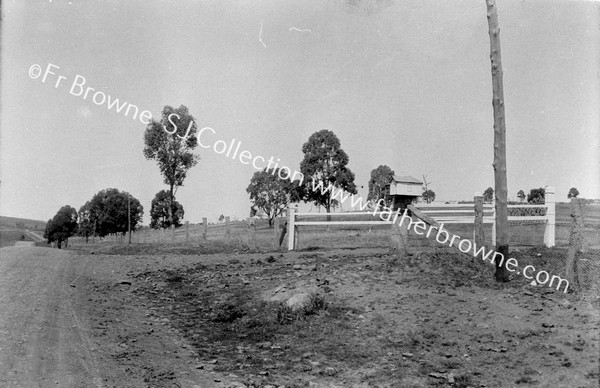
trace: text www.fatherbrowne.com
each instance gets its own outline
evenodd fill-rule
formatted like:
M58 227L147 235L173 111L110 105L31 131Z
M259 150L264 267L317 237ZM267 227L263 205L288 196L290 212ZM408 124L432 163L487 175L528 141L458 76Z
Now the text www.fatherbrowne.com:
M351 198L350 205L354 208L358 207L362 211L367 210L372 211L373 216L379 215L382 220L393 224L402 227L404 222L408 221L407 229L413 228L414 232L419 235L434 239L441 244L446 244L450 247L454 246L464 253L469 254L476 258L481 257L484 262L488 261L491 265L496 265L496 260L499 259L498 266L506 265L507 271L521 273L528 279L535 279L537 284L544 285L548 283L548 288L556 284L556 291L565 283L564 294L568 291L569 284L568 280L555 275L550 276L549 272L543 271L536 272L535 266L529 265L525 266L521 272L516 258L509 258L505 263L505 257L502 253L489 249L485 245L479 247L468 239L463 239L459 236L449 233L442 222L439 226L428 225L422 220L415 221L405 209L402 215L399 210L394 211L388 207L383 205L383 198L376 202L364 201L361 196L353 195L335 187L331 184L326 188L321 180L317 184L313 178L312 185L313 192L319 190L323 196L329 193L332 199L337 199L342 204Z

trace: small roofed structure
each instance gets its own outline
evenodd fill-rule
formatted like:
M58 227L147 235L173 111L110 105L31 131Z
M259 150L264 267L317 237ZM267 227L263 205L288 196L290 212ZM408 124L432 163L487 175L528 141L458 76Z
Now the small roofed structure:
M391 198L391 210L400 210L402 211L410 204L416 203L418 199L422 194L423 188L422 190L423 182L411 176L398 176L394 175L390 181L390 187L389 194Z

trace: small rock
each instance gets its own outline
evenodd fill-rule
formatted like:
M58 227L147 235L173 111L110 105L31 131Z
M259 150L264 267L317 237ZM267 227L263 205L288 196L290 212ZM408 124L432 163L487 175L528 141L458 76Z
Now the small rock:
M450 384L454 384L455 382L454 375L451 373L449 373L447 377L448 383Z
M323 375L324 374L331 377L337 375L338 371L334 368L332 367L328 367L323 371Z
M523 373L526 375L537 375L542 374L539 371L535 370L532 368L528 366L529 367L526 367Z
M257 347L263 349L270 348L272 344L271 342L265 341L267 342L262 342L257 344Z
M308 305L308 304L310 300L310 295L306 293L298 293L300 294L296 294L289 298L286 302L287 306L291 307L293 311L298 310Z
M297 264L292 267L294 270L301 270L302 268L302 266Z
M402 356L405 357L409 358L414 356L414 354L412 353L408 353L408 352L406 353L402 353Z
M444 373L440 373L432 372L431 374L430 372L428 376L440 379L446 379L447 377Z

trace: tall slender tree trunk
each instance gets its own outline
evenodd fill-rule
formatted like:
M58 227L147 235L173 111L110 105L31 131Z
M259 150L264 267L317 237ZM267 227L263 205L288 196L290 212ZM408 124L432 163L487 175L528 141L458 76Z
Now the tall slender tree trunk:
M172 183L170 186L169 196L168 213L169 227L172 228L173 228L173 214L172 209L174 193L174 188L173 190L174 185Z
M506 268L506 261L508 260L509 244L507 200L506 148L506 137L503 83L503 78L499 32L498 14L495 0L486 0L491 53L490 53L492 77L493 95L494 137L494 159L493 163L495 179L495 205L497 240L496 251L502 254L505 259L502 264L499 260L496 264L495 279L499 282L507 282L509 278L509 272Z

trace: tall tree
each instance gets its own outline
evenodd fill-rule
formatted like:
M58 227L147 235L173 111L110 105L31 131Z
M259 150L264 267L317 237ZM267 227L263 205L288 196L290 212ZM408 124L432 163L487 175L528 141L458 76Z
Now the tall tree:
M253 208L255 216L257 212L262 210L267 217L270 227L275 218L285 210L291 203L299 201L301 196L298 181L290 181L290 179L281 179L279 173L279 169L269 169L265 168L264 170L255 172L246 190L250 195L250 199L252 203L251 212Z
M433 190L429 189L423 192L422 197L428 204L434 201L435 199L435 193Z
M169 185L169 200L171 204L168 208L170 225L174 226L172 206L177 189L182 186L189 170L197 164L199 157L191 151L198 145L197 128L194 117L188 112L188 108L182 105L176 109L166 105L162 112L162 117L160 121L151 120L146 129L144 137L145 146L143 152L146 158L157 162L165 184Z
M49 243L55 241L57 242L57 246L60 250L62 243L67 241L68 238L76 233L78 224L77 223L78 216L76 209L68 205L62 207L48 223L46 227L46 232L44 237L47 238Z
M78 214L79 225L78 228L78 234L85 237L87 243L90 235L94 235L94 220L92 219L91 206L90 200L84 204L84 205L80 207Z
M568 194L568 198L577 198L577 197L579 194L579 192L577 188L573 187L571 187Z
M384 205L389 207L391 201L389 193L390 187L390 182L395 173L388 165L381 165L371 171L370 178L368 185L369 190L367 199L376 202L383 198Z
M168 190L162 190L155 194L155 198L151 202L150 218L151 217L150 227L155 229L164 228L169 228L171 225L171 221L169 218L169 204L171 207L172 223L176 228L182 226L181 221L184 216L184 210L182 205L174 199L171 203Z
M494 189L491 187L489 187L484 191L483 196L484 202L489 203L490 203L493 201L494 197Z
M488 25L490 40L490 52L493 94L494 138L494 159L493 164L495 180L495 188L496 192L495 209L497 241L496 251L506 258L503 264L499 259L496 264L495 279L499 282L508 282L510 273L506 267L509 251L509 241L507 195L506 148L506 135L503 84L503 75L501 59L500 34L497 9L495 0L486 0Z
M303 198L305 202L311 201L317 206L321 206L325 207L327 213L331 213L332 201L331 194L328 192L324 194L319 190L313 190L313 179L315 184L321 183L325 188L330 184L339 190L343 190L352 194L358 193L354 182L355 175L347 166L349 159L347 154L341 147L338 137L330 130L324 129L312 134L302 148L304 157L300 165L301 172L304 176L304 183Z
M423 194L422 196L424 200L428 203L432 203L435 199L435 193L429 189L429 185L431 182L427 180L427 174L423 174ZM429 195L430 190L433 194L433 198Z
M121 192L115 188L108 188L97 193L89 202L89 206L90 222L94 224L95 235L96 234L102 237L114 233L120 233L125 234L129 229L134 230L138 224L141 224L143 213L143 207L137 199L126 192Z
M533 204L544 204L545 202L545 188L539 188L537 189L531 189L529 194L527 196L527 202Z

